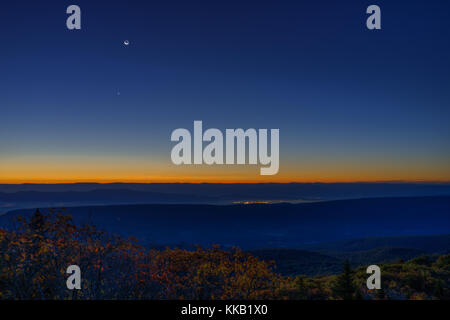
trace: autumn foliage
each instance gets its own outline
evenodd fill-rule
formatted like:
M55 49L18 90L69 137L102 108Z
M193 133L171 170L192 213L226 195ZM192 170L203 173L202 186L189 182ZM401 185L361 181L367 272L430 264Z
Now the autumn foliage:
M275 293L283 278L274 273L272 264L262 261L239 250L224 251L216 247L208 249L198 248L194 251L177 249L151 250L138 245L135 240L109 235L89 225L79 227L74 224L70 216L57 213L44 216L37 212L30 221L19 219L16 230L0 232L0 298L13 299L265 299L276 298ZM82 272L82 290L68 290L66 286L66 268L73 264L79 265Z
M364 266L353 270L346 264L344 273L337 275L284 277L276 272L276 266L271 262L261 260L238 249L224 250L217 246L187 250L167 248L163 250L150 249L139 245L135 239L126 239L100 231L91 225L76 226L70 215L54 212L43 216L38 210L31 219L19 218L13 230L0 230L0 299L245 299L303 299L313 300L336 299L449 299L450 255L444 255L437 258L422 257L411 261L380 265L383 271L383 290L368 291L365 285L367 277ZM70 290L66 288L67 266L78 265L82 271L82 290Z

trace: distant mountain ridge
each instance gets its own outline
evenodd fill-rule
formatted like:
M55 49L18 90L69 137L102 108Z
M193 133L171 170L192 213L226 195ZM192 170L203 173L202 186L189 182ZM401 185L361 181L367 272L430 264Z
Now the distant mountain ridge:
M322 243L314 245L303 246L305 250L311 250L324 253L331 252L350 252L367 251L382 247L394 247L413 248L428 253L440 253L445 254L450 253L450 234L443 234L439 235L427 235L380 237L376 237L360 238L334 242L330 243Z
M216 199L209 197L199 196L192 194L179 194L163 193L140 191L125 189L113 189L109 190L105 189L94 189L96 190L84 191L62 191L58 192L36 191L21 191L10 193L4 192L0 192L0 201L7 202L80 202L84 201L107 202L134 202L143 203L158 202L171 203L184 202L189 203L201 201L215 201Z
M239 246L245 248L301 248L309 244L340 241L356 238L379 237L406 235L450 234L450 197L413 197L411 198L376 198L332 201L297 204L288 204L214 205L180 204L160 205L156 204L140 205L88 206L66 208L66 212L71 213L77 223L90 222L105 230L125 235L134 235L144 243L168 244L181 243L208 245L216 243L226 246ZM20 214L29 215L33 212L32 208L12 211L0 218L0 226L6 224L10 218Z
M223 184L217 183L107 183L103 184L97 183L42 184L0 184L0 192L11 193L25 191L48 192L90 192L96 190L123 190L149 192L164 194L195 195L199 197L212 198L223 200L292 200L296 199L313 200L326 200L377 197L432 196L450 195L450 183L395 183L390 183L228 183Z
M407 260L428 254L427 252L413 248L391 247L381 247L370 250L353 252L330 252L326 254L319 252L295 249L263 249L248 251L253 255L258 257L266 261L274 261L276 265L276 270L282 274L292 276L302 274L312 276L326 274L336 274L341 273L345 260L349 260L350 264L354 267L363 265L365 266L402 260Z

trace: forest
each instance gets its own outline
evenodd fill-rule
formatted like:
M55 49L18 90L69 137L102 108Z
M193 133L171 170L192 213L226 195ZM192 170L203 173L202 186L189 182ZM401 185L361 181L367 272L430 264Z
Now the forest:
M355 299L376 300L410 300L450 299L450 255L424 255L407 261L401 260L379 264L382 272L382 290L368 290L366 286L366 266L352 267L348 261L342 264L342 273L312 276L298 274L288 275L281 274L275 262L266 260L236 248L223 250L220 246L200 247L190 250L170 247L157 249L142 245L133 237L126 238L99 230L93 224L76 225L69 214L54 211L44 214L38 210L29 218L18 217L13 228L0 230L0 299L49 300L72 299L87 300L110 299L186 299L193 300L236 299L251 300L255 299L298 300L351 300ZM66 286L67 275L66 270L69 265L78 265L82 273L81 290L69 290Z

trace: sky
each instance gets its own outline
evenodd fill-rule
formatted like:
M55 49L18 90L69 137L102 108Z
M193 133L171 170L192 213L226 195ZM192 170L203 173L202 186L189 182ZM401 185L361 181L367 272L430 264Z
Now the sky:
M297 1L136 1L31 1L27 0L0 5L0 172L0 183L93 181L98 182L255 182L450 181L450 25L448 1L335 1L329 0ZM280 170L276 176L260 176L260 165L175 166L169 158L174 143L170 141L170 133L177 128L193 129L193 120L202 120L204 128L280 128ZM373 3L379 5L382 13L382 30L366 29L366 8ZM81 30L68 30L66 9L71 3L81 7Z

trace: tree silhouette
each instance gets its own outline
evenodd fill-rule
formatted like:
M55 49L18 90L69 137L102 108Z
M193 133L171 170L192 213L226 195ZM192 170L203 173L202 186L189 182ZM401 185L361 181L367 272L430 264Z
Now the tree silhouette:
M351 269L350 264L348 260L346 260L344 266L344 272L337 278L332 290L336 298L341 298L345 300L353 300L356 288L353 284L353 272Z
M440 280L436 280L434 286L433 295L438 299L442 299L445 295L444 290L444 286L442 281Z
M36 210L31 218L29 225L32 229L37 231L42 229L43 226L45 221L44 216L41 214L39 209L36 209Z

